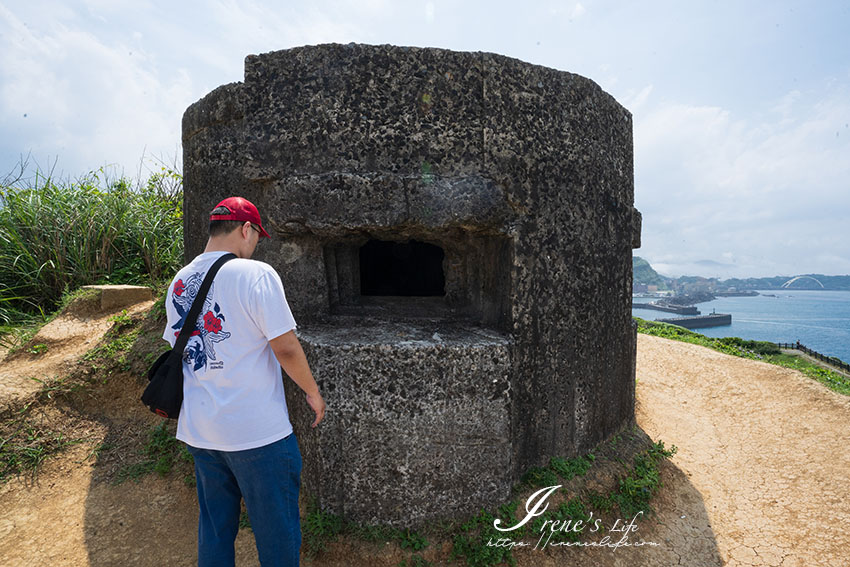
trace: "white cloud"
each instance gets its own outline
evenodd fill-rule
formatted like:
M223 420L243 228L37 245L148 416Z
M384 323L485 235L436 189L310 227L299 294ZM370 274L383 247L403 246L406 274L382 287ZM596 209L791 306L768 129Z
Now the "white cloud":
M430 23L434 22L435 16L435 6L434 2L426 2L425 7L425 17L427 22Z
M801 92L798 90L794 90L781 97L779 101L770 109L774 112L780 115L783 120L791 119L794 105L801 97Z
M850 210L850 193L844 189L850 174L850 136L836 137L836 130L850 114L850 98L840 88L818 97L815 93L790 92L768 107L768 111L753 119L736 118L729 110L711 106L661 105L638 117L635 122L636 202L643 215L643 251L672 269L676 265L699 270L696 260L719 259L725 249L740 270L757 269L768 272L781 269L787 273L811 271L834 273L838 266L850 266L850 230L846 222L846 211ZM711 275L711 267L690 273ZM765 258L772 258L772 265L765 265Z
M569 14L568 19L571 22L582 17L587 11L585 7L580 2L570 5L571 4L560 1L549 3L547 11L551 16L559 16L563 14Z
M580 3L576 3L571 13L570 18L571 20L575 20L579 18L585 14L586 10L584 6Z
M180 118L182 111L192 100L192 83L185 71L161 79L152 56L122 41L108 41L74 26L74 18L37 29L29 27L7 10L2 10L3 25L13 30L0 43L4 54L0 66L3 87L0 93L3 121L19 124L15 143L21 153L32 152L36 162L58 156L60 170L66 164L86 163L89 169L112 163L124 165L138 162L146 147L175 148L180 142ZM71 176L83 171L70 171ZM25 113L26 120L18 119Z
M347 43L353 41L367 41L370 36L369 28L358 25L357 21L362 18L368 21L386 7L383 0L356 3L352 1L334 4L334 10L328 10L316 5L297 7L291 4L271 4L254 1L217 0L209 3L205 17L210 20L204 23L216 31L216 37L211 37L202 30L195 30L180 46L187 50L184 55L186 60L201 63L216 71L215 76L223 78L214 84L203 85L205 91L209 91L223 83L242 80L244 57L250 54L258 54L303 45L327 43Z
M631 90L627 92L620 102L625 107L634 114L640 110L645 104L649 98L653 90L653 85L650 84L644 87L638 92Z
M32 150L39 161L58 156L61 168L76 174L108 162L134 168L144 148L150 153L175 151L180 139L180 119L187 106L221 84L242 80L244 56L307 44L356 42L438 46L451 49L493 51L535 63L585 74L616 96L634 116L636 201L645 218L642 254L674 266L714 259L730 270L801 265L801 271L847 270L849 233L843 220L850 204L846 188L850 164L850 70L834 45L838 36L800 29L797 37L772 29L756 50L752 33L729 34L725 42L716 41L716 31L730 10L678 6L673 10L683 25L669 28L664 7L625 3L607 8L604 23L584 2L553 0L510 11L485 3L440 4L440 25L427 25L430 16L436 17L436 0L393 2L386 0L317 0L313 2L271 2L267 0L209 0L201 10L186 3L167 3L162 0L33 0L0 3L0 175L19 154ZM739 13L741 30L762 31L764 10L752 8ZM815 62L803 68L791 68L799 51Z

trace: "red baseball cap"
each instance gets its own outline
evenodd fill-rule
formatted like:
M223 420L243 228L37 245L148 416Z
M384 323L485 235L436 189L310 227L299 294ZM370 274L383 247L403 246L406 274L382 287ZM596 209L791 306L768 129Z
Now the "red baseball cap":
M259 213L255 205L246 199L241 197L229 197L217 204L210 216L210 220L224 220L247 221L259 227L261 236L270 239L269 235L262 226ZM219 209L221 208L225 209L229 212L224 214Z

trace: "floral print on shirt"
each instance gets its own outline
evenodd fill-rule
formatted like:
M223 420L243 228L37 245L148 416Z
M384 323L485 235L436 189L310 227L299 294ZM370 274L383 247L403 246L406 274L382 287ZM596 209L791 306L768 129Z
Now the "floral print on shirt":
M214 345L229 338L232 334L223 330L223 324L227 320L218 303L213 303L215 282L213 282L191 336L184 354L184 360L190 364L195 371L206 368L208 362L217 360ZM184 279L179 279L174 285L172 291L172 302L180 318L176 324L171 327L175 330L175 336L179 335L189 311L203 281L204 273L195 273Z

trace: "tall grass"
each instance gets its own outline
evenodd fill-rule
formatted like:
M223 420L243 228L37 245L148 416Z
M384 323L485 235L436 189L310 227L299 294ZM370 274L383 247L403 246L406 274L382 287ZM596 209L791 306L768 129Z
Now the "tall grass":
M180 173L164 167L145 181L135 183L123 176L112 179L108 170L102 169L88 173L76 181L56 181L49 175L38 171L26 181L19 179L0 185L0 322L7 322L28 313L49 311L56 307L63 294L82 285L102 283L154 284L179 269L183 247L182 218L182 187Z

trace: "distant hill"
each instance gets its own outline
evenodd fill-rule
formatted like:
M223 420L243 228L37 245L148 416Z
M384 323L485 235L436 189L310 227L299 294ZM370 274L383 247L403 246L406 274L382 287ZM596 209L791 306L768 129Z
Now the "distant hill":
M651 266L648 261L633 255L633 280L634 284L657 285L659 290L664 290L668 289L664 278L657 273Z
M831 276L819 274L806 274L794 277L780 276L761 278L750 278L742 279L734 278L725 280L719 283L725 287L734 287L739 290L756 289L779 289L788 282L787 289L801 289L816 290L820 289L833 290L850 290L850 275Z
M645 259L633 255L633 284L657 285L659 290L667 290L671 287L681 293L688 293L696 289L707 291L724 291L732 289L739 291L756 290L790 289L811 290L843 290L850 291L850 275L842 275L804 274L793 276L779 276L756 278L732 278L722 281L718 279L684 275L677 278L666 278L658 274Z

